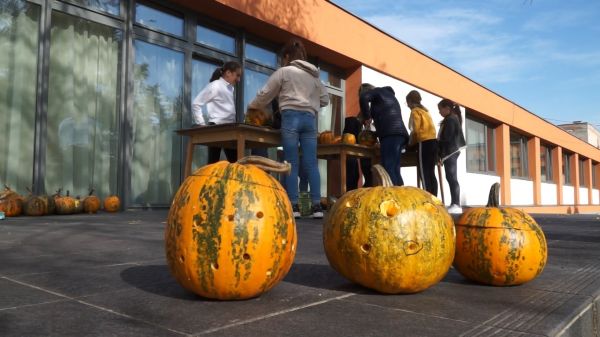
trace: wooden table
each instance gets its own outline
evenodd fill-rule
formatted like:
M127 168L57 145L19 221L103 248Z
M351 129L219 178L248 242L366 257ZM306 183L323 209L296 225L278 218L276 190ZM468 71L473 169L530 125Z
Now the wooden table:
M373 165L380 161L380 151L379 147L372 147L356 144L347 144L342 143L338 144L318 144L317 149L317 156L319 159L332 160L340 160L340 169L339 173L340 181L340 195L343 195L346 191L346 160L348 157L361 158L371 158ZM417 153L413 151L408 151L402 154L401 163L401 167L413 166L417 166ZM330 191L328 191L328 195L333 195Z
M237 159L244 157L246 148L267 148L280 146L281 141L280 132L281 131L267 127L261 127L240 123L230 123L226 124L203 126L185 129L175 131L180 135L189 137L186 152L184 171L184 178L188 176L191 172L194 146L199 145L212 146L237 149Z

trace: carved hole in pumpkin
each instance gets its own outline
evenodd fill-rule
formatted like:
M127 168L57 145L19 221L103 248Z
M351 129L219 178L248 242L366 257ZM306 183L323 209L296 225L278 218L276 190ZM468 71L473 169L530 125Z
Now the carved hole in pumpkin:
M243 259L247 261L250 260L250 255L246 253L244 253L242 257Z
M284 245L288 242L287 241L285 238L281 240L281 244Z
M352 203L349 201L348 200L345 204L345 205L347 208L351 208L352 207Z
M265 275L270 277L272 275L272 271L270 270L269 270L265 273L267 274Z
M291 250L294 251L295 251L295 244L292 244Z
M232 214L228 216L228 220L231 221L235 220L234 219L234 215Z
M400 211L400 208L396 202L392 200L387 200L389 201L385 201L380 204L380 210L381 214L387 217L393 217L397 215Z
M185 258L182 254L180 257L180 262L183 263L184 263L185 259Z
M211 268L214 270L218 270L219 268L219 267L218 263L211 263Z
M371 249L371 248L370 244L366 243L361 246L361 250L365 253L369 253Z
M260 219L261 218L264 216L263 212L260 211L256 213L256 217Z

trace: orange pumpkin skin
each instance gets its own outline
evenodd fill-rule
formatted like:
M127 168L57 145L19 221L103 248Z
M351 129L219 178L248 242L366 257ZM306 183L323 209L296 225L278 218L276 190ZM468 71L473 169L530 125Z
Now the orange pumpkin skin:
M21 215L23 208L23 198L17 193L11 190L9 187L5 186L5 190L0 194L0 211L4 212L6 217L13 217Z
M185 288L204 297L224 300L253 298L272 288L287 274L294 260L297 239L292 207L285 191L275 178L253 165L243 165L223 161L200 168L184 181L175 196L169 212L165 233L165 245L167 261L172 275Z
M334 142L334 136L332 131L324 131L319 134L318 141L321 144L333 144Z
M77 201L75 198L69 196L69 191L67 191L67 195L65 196L60 196L56 198L55 199L55 205L56 213L59 214L65 215L67 214L71 214L75 213L78 206Z
M48 199L44 196L39 196L31 195L26 198L23 204L23 214L30 216L40 216L44 215L48 213Z
M345 144L356 144L356 138L353 134L349 133L344 133L342 137L342 142Z
M452 219L439 200L423 190L413 187L379 187L361 188L347 192L336 202L328 213L324 224L323 239L326 255L332 267L345 277L354 282L383 293L413 293L421 291L439 282L447 273L451 265L455 250L454 227Z
M530 281L539 275L544 269L547 258L547 246L544 234L538 224L526 213L520 210L512 208L483 207L467 209L456 223L456 249L454 266L464 277L477 282L490 285L501 286L517 285Z
M103 204L104 210L107 212L118 212L120 209L120 201L119 197L115 195L112 195L105 198Z
M369 146L374 146L377 142L377 137L375 132L368 130L364 130L359 133L358 139L358 143L362 145Z
M95 213L100 209L100 200L97 196L93 195L88 195L83 201L83 211L90 214Z
M336 136L334 136L333 140L333 144L338 144L342 143L342 136L338 135Z
M245 119L245 123L248 124L258 126L265 126L269 124L270 124L270 114L262 110L254 109L250 109L246 112Z

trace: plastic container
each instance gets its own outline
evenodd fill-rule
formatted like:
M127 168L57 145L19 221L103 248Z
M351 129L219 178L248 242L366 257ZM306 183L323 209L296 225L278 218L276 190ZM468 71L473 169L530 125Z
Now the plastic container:
M301 216L308 216L312 215L312 202L311 204L310 194L307 192L299 192L298 199L298 203L299 209Z
M4 212L0 212L0 220L6 219L5 218L5 213Z

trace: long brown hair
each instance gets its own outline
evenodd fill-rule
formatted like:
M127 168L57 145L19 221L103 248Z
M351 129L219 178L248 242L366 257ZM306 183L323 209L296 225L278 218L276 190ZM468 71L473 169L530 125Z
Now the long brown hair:
M407 103L412 104L425 110L427 110L421 103L421 96L419 92L415 90L412 90L407 94L406 99Z
M281 50L280 55L283 59L286 55L288 58L288 62L291 62L295 60L301 60L306 61L307 57L306 51L304 45L301 40L296 38L292 38L285 44Z
M446 99L446 98L441 100L438 104L438 108L440 108L445 107L450 108L452 114L456 115L459 120L461 126L462 124L462 117L460 107L456 103L449 99Z

